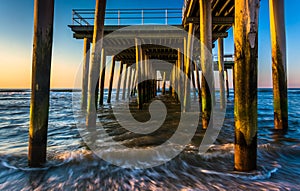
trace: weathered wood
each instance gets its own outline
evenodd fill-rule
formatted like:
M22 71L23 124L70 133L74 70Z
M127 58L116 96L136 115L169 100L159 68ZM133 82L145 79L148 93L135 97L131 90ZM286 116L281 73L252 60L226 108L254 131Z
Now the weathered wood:
M106 4L106 0L96 0L96 4L94 26L93 43L91 61L91 65L89 74L88 95L88 101L87 112L86 125L89 127L96 127L96 117L97 119L96 113L95 94L94 94L97 82L98 77L99 79L100 67L101 55L103 44L101 39L103 38L104 34L104 23Z
M196 78L196 82L198 93L198 101L200 106L201 106L202 100L201 91L202 93L201 89L200 80L199 70L199 66L196 64L195 63Z
M141 109L143 108L143 93L141 79L142 81L142 70L141 66L143 61L142 53L142 49L140 39L136 38L135 38L136 56L136 66L137 84L137 88L138 94L137 96L138 108Z
M163 76L162 83L163 81L162 90L162 94L165 95L166 93L166 72L163 72Z
M235 142L234 165L235 170L240 171L250 171L256 169L257 147L257 84L258 78L257 74L258 58L258 12L260 4L260 0L240 0L235 2L235 25L234 29L235 49L235 62L234 66L235 86L234 112L235 116Z
M223 38L219 38L218 41L218 63L219 75L220 93L220 108L223 109L225 108L225 91L224 74L224 43Z
M227 94L227 98L231 97L230 96L229 82L228 75L228 71L229 70L225 69L225 72L226 76L225 74L226 78L226 86Z
M212 96L211 92L213 92L213 90L209 88L213 88L213 73L212 58L211 54L212 50L212 32L211 1L209 0L199 0L200 6L200 30L201 54L200 52L201 58L202 80L202 84L201 82L202 88L202 127L203 129L207 129L209 123L212 116Z
M190 85L191 71L191 63L193 56L193 41L194 27L193 23L189 23L188 37L187 42L186 52L185 67L185 74L186 76L184 94L184 104L183 108L184 112L188 112L189 111L191 106L190 99L190 89L191 83Z
M122 77L123 65L122 61L121 63L120 61L119 75L118 83L117 88L116 96L116 100L119 100L120 90Z
M132 74L132 68L130 67L127 69L129 70L128 81L128 85L126 86L128 86L127 90L128 88L127 93L127 97L129 100L131 92L131 88Z
M195 80L194 67L195 69L194 64L192 64L191 67L191 76L193 89L194 99L195 101L197 97L196 92L196 85L195 81L197 80Z
M28 165L31 167L39 167L43 165L46 161L47 137L48 124L49 106L50 78L53 35L53 33L54 0L35 0L34 5L34 30L33 47L32 70L32 87L30 111L29 143L28 156Z
M285 23L284 0L269 0L270 14L271 31L272 53L272 73L273 83L274 105L274 121L275 129L279 129L288 130L288 109L287 86L287 75L286 52L286 42Z
M115 56L112 56L112 60L111 71L110 78L109 89L108 94L107 103L111 103L112 92L113 84L114 77L115 65Z
M124 77L123 81L124 79L123 83L123 87L122 100L125 100L126 96L127 81L128 79L127 80L128 76L127 78L128 74L128 66L126 63L124 68L125 72Z
M89 39L88 38L84 38L84 53L83 58L84 58L83 62L83 66L82 83L82 97L81 106L82 110L86 111L87 107L87 103L88 81L89 72L90 54L90 43L91 43Z
M102 106L103 106L104 100L105 82L106 75L105 77L106 71L106 53L104 48L102 49L101 58L101 62L100 79L100 86L99 101L99 105Z
M133 75L131 87L131 96L134 96L135 95L135 91L136 77L136 72L134 68L132 68L133 72L132 70L133 74Z
M173 65L172 74L171 72L172 78L172 97L175 98L176 98L176 87L175 89L176 82L175 84L176 78L176 65Z

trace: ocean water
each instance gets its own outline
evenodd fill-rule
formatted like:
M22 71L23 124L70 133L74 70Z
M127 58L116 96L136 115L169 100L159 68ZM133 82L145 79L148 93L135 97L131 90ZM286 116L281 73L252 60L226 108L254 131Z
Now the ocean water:
M197 149L198 139L205 133L200 126L194 138L179 155L172 160L159 166L146 169L131 169L118 167L101 159L91 151L81 137L77 128L72 106L72 97L80 92L60 91L52 91L51 96L48 135L48 151L47 162L43 168L28 168L27 163L28 131L29 123L30 90L0 90L0 190L300 190L300 93L300 89L290 89L288 93L289 97L289 130L285 132L274 131L273 119L272 89L260 89L258 95L258 167L257 171L246 173L241 173L233 171L234 142L233 91L228 102L226 116L223 127L217 139L205 154L200 154ZM166 120L166 127L151 136L132 135L120 127L111 117L111 105L105 105L98 113L99 120L103 122L108 131L114 139L129 147L141 146L149 149L169 138L168 134L175 133L178 115L171 115L178 110L178 105L174 104L169 111L170 115Z

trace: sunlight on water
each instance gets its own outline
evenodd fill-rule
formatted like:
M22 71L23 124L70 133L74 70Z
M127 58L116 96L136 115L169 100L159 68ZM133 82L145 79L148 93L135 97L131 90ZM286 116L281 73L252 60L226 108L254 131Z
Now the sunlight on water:
M205 154L199 154L197 147L200 138L204 134L203 130L198 130L195 137L180 155L163 165L147 169L125 169L112 165L96 156L85 144L77 130L71 103L72 97L72 92L52 92L51 97L48 136L48 161L44 168L31 169L27 165L27 148L29 119L30 91L0 91L0 190L88 190L162 190L166 189L171 190L243 190L247 189L254 190L282 190L286 189L299 190L300 180L300 120L299 115L300 101L300 89L289 90L289 131L285 134L274 131L273 119L272 90L259 90L258 115L259 122L258 151L258 170L250 173L240 173L233 171L234 140L233 117L233 93L229 99L225 122L221 132L215 142ZM99 113L102 122L106 124L107 131L118 141L129 147L141 144L143 147L151 149L152 145L159 144L168 138L168 134L173 134L172 126L176 125L176 115L169 115L170 121L165 128L161 128L161 133L157 133L154 137L133 135L123 129L111 119L108 106L104 106L103 112ZM103 146L109 148L109 142L102 140Z

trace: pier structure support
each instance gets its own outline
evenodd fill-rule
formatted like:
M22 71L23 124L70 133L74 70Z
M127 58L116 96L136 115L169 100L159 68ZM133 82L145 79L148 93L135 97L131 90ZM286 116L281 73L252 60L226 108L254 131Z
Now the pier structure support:
M210 93L213 93L213 67L211 54L212 50L212 21L211 4L211 0L199 0L200 6L200 42L201 42L200 46L200 50L202 74L202 92L202 128L207 129L210 120L212 116L212 105L213 101L212 99L213 95Z
M200 71L199 66L195 63L196 80L196 83L198 92L197 96L198 94L198 101L201 108L202 99L201 90L200 78L199 71Z
M165 95L166 93L166 72L163 72L162 86L162 94Z
M91 65L89 74L88 95L88 103L87 110L86 125L89 127L96 127L96 120L97 116L96 113L96 109L95 92L97 81L95 80L99 78L101 56L103 45L102 39L104 35L104 22L105 18L106 0L96 0L95 18L94 22L93 43L91 61Z
M191 65L191 76L193 88L194 101L195 100L197 99L196 88L196 80L194 70L195 72L195 66L193 62Z
M141 45L141 43L140 39L136 38L135 37L136 54L136 69L137 87L137 97L138 107L140 110L143 109L143 105L144 101L143 98L143 90L141 80L143 79L142 74L142 66L141 68L143 61L143 53Z
M114 77L115 65L115 56L112 56L112 60L111 71L110 75L109 88L108 94L107 103L111 103L112 92L113 84Z
M31 167L39 167L43 165L46 161L47 138L49 107L50 82L51 62L52 51L53 35L53 27L54 5L54 0L34 0L34 28L33 47L32 70L32 87L30 111L29 143L28 156L28 165Z
M105 88L106 68L106 53L104 48L102 48L101 58L101 62L100 79L100 86L99 101L99 105L102 106L103 106L104 100L104 92Z
M226 87L227 93L227 97L228 99L230 95L229 82L228 71L229 70L225 69L225 75Z
M286 130L288 129L288 109L287 86L287 75L286 52L286 42L285 21L284 4L284 0L269 0L270 14L271 35L272 51L272 76L273 80L274 108L274 121L275 129Z
M132 97L135 96L135 92L136 86L135 88L136 80L136 72L135 68L132 68L133 72L132 70L133 74L133 77L131 87L132 92L131 90L131 95Z
M128 68L129 75L128 76L127 94L127 97L129 100L131 92L131 88L132 74L132 69L130 65Z
M219 38L218 41L218 65L219 75L220 93L220 107L221 109L225 109L225 91L224 74L224 42L223 38Z
M234 161L234 168L238 171L251 171L256 169L257 151L257 82L258 78L257 74L258 56L258 23L260 0L240 0L235 2L235 25L234 29L235 53L234 74L235 80L235 95L234 104L235 126L235 138Z
M190 92L191 86L190 82L191 76L191 63L193 55L193 38L195 28L194 30L194 25L193 23L189 23L189 27L188 34L187 43L185 49L186 49L185 60L185 74L187 77L185 81L184 96L184 104L183 108L184 112L188 112L189 111L191 106L190 99Z
M82 88L82 97L81 106L82 110L86 111L87 107L87 103L88 81L89 72L90 54L90 45L91 43L89 38L84 38L84 50L83 59L84 57L83 65Z
M117 102L119 100L120 90L122 77L123 65L122 61L120 62L119 73L119 77L117 87L116 98Z
M171 80L172 78L172 84L171 82L172 86L172 96L175 100L176 96L176 87L175 89L176 83L176 64L173 65L171 76L172 76Z
M128 64L125 64L124 70L125 70L124 78L123 81L124 79L123 84L123 90L122 88L123 91L122 96L122 100L125 100L126 96L127 83L128 73L128 68L129 70Z
M182 94L181 89L181 73L182 59L182 55L181 50L179 47L177 50L177 59L178 57L177 64L176 77L177 81L176 86L177 84L177 100L180 101L181 95Z

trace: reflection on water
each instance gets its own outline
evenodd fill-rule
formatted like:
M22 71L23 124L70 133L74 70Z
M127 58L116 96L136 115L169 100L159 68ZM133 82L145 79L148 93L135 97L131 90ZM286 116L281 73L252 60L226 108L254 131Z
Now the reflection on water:
M240 173L233 171L233 155L234 151L233 138L234 132L233 105L232 94L228 104L225 122L220 134L215 142L205 154L199 154L197 149L204 132L199 128L192 141L179 156L163 165L147 169L125 169L112 165L93 154L82 140L78 132L73 115L71 100L72 100L72 92L52 92L48 135L48 161L44 168L32 169L27 167L27 149L29 118L30 91L0 91L0 190L75 190L196 190L220 190L224 189L251 190L263 189L272 190L300 189L300 132L299 126L300 90L296 89L289 90L289 131L285 133L279 132L274 130L273 120L272 91L268 89L259 90L258 115L259 119L258 156L258 170L250 173ZM159 129L154 136L145 136L135 135L121 128L113 119L109 113L109 108L107 105L99 115L107 130L114 139L130 147L142 146L147 148L163 142L173 133L177 118L176 114L167 116L170 122L166 122L166 128Z

